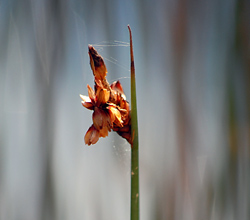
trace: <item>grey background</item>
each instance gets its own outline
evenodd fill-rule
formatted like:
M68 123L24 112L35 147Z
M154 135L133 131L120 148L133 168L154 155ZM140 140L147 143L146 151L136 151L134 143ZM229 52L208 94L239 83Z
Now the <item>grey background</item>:
M137 88L140 154L140 203L142 220L159 219L166 220L173 219L180 220L205 219L246 220L250 218L249 131L250 103L249 18L249 2L245 0L216 0L206 1L184 0L147 0L143 1L119 0L93 1L39 0L8 1L0 0L0 7L0 220L71 220L130 219L130 147L127 142L114 133L110 133L107 138L101 138L96 145L89 147L84 144L84 135L91 123L91 112L81 106L80 94L87 95L87 84L93 85L93 78L89 63L87 45L93 44L106 61L109 83L119 78L130 101L129 40L127 24L130 24L133 33Z

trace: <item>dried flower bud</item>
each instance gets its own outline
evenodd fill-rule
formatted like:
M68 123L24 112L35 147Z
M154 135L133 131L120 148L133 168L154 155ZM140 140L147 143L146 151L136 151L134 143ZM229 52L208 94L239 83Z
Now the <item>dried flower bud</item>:
M104 79L106 76L107 70L104 62L103 59L98 53L92 45L89 45L89 49L90 63L94 76L98 79Z
M93 124L88 130L86 133L85 138L84 136L85 144L89 145L94 144L99 140L99 132L94 126Z

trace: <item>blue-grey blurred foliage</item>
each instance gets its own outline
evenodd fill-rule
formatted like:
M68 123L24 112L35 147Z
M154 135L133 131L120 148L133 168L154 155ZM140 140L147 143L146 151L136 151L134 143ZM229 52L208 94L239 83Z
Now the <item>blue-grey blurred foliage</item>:
M110 133L109 137L100 139L96 145L88 147L84 144L84 135L92 121L91 112L81 106L80 93L87 95L87 84L93 85L93 77L89 64L87 44L93 44L105 60L109 72L108 77L109 82L120 79L128 98L130 97L130 71L127 23L131 26L133 34L137 87L140 153L140 203L142 220L193 220L206 219L245 220L250 219L250 91L250 2L246 0L209 0L205 1L185 0L136 0L90 0L0 0L0 189L0 220L128 220L130 215L130 145L115 133Z

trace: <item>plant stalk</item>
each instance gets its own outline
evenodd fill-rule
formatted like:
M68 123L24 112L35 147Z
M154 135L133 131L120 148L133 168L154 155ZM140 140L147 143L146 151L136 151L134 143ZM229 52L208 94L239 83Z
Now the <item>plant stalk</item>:
M128 26L130 38L130 45L131 67L131 134L132 138L131 151L131 220L139 220L140 209L139 204L139 151L138 132L137 111L136 90L135 70L134 61L133 51L132 36L131 29L129 25Z

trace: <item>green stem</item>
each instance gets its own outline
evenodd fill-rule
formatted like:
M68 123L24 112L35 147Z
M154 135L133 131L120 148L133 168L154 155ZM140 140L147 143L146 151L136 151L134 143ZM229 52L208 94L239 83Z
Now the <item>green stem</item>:
M139 220L140 207L139 206L139 152L138 133L137 112L136 90L135 72L134 61L133 51L132 36L131 29L129 25L128 26L130 37L130 45L131 67L131 133L132 137L131 152L131 220Z

